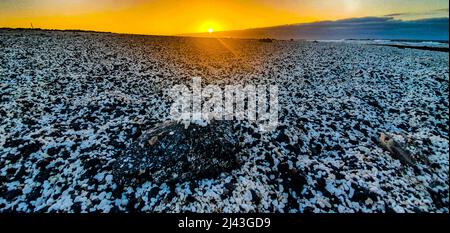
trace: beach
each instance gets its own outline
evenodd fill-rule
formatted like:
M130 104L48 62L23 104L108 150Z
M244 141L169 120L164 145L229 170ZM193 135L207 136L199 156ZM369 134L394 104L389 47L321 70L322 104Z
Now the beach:
M266 42L250 39L176 37L133 35L74 31L14 30L0 30L0 212L280 212L284 213L411 212L449 212L449 151L448 52L353 43L276 40ZM129 148L155 127L169 120L172 101L169 91L175 85L191 86L192 77L202 77L202 85L276 85L278 89L278 125L274 131L260 132L257 125L244 121L232 121L233 130L238 130L239 150L229 154L236 163L213 173L194 173L195 177L179 179L152 178L148 176L128 177L128 182L120 183L114 165L124 156L131 156ZM206 156L199 156L195 162L208 165L208 151L200 151ZM158 171L168 170L178 172L176 167L162 165Z

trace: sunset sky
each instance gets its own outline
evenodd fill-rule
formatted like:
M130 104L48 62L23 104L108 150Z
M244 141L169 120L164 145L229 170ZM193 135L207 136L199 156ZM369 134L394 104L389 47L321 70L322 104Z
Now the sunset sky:
M30 27L31 23L36 27L51 29L79 29L128 33L168 35L188 33L205 32L209 30L219 31L260 27L327 20L372 16L388 16L405 20L438 17L448 17L449 0L314 0L230 0L226 1L210 0L80 0L0 0L0 27Z

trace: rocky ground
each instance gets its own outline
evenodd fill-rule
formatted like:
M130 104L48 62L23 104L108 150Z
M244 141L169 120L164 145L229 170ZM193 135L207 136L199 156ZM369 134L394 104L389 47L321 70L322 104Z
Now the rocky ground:
M23 30L0 30L0 212L316 212L448 212L449 208L449 112L448 91L449 77L449 53L358 44L296 41L274 41L270 43L256 40L206 39L123 35L100 33ZM149 130L168 119L171 102L168 91L175 84L189 84L194 76L202 76L204 84L277 84L279 91L279 128L273 132L259 133L256 125L243 122L234 122L234 129L239 129L239 151L222 163L227 165L223 171L186 173L174 171L184 179L167 179L159 172L129 178L128 182L119 182L116 165ZM150 161L160 166L156 172L177 170L177 164ZM191 164L214 164L202 153Z

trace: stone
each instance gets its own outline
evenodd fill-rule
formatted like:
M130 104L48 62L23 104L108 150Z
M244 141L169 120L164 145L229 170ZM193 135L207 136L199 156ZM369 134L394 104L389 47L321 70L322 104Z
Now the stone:
M183 124L171 121L156 126L142 134L113 164L113 173L114 179L118 184L125 185L138 181L149 180L156 183L183 181L193 179L211 178L220 174L220 173L230 171L239 165L238 155L240 150L239 139L239 130L235 128L231 122L227 121L214 121L205 126L191 124L187 127Z

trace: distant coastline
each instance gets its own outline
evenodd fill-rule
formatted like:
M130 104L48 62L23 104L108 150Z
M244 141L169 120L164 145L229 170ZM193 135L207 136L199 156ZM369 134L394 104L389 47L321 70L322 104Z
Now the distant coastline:
M392 45L384 44L386 45L378 44L374 44L372 45L379 46L384 46L393 47L401 49L414 49L430 51L447 52L447 53L449 52L449 48L447 47L434 47L420 46L416 46L398 45Z
M362 39L348 38L350 39L332 40L322 40L325 41L329 41L356 42L363 42L368 45L381 46L395 47L401 49L414 49L430 51L444 52L448 52L450 51L448 46L449 42L448 40L434 40L400 39L370 39L368 38ZM31 31L54 32L62 32L85 33L93 33L110 34L123 35L146 36L169 37L183 37L206 38L216 38L214 37L202 37L197 34L187 35L154 35L138 34L120 33L101 31L90 30L76 29L53 29L31 28L17 28L1 27L0 31ZM446 44L446 47L440 46L429 46L420 45L398 44L395 43L429 43L437 43ZM219 38L232 39L255 40L259 40L262 39L257 37L253 38L246 38L220 37L216 37ZM386 43L374 43L377 41L382 41ZM270 40L280 40L278 39L270 38ZM295 39L298 40L308 40L306 39ZM309 40L312 41L322 41L320 40Z

